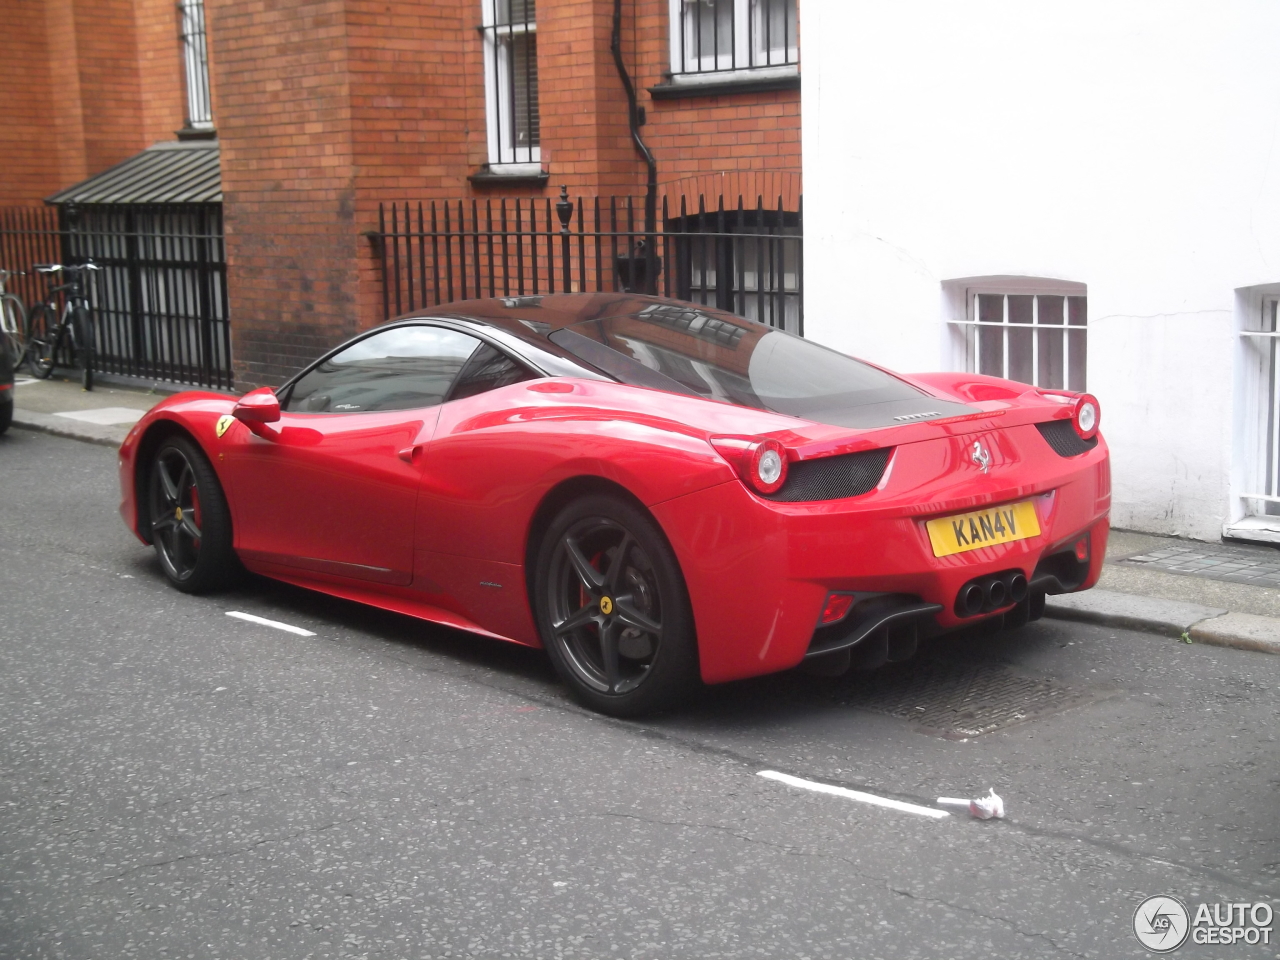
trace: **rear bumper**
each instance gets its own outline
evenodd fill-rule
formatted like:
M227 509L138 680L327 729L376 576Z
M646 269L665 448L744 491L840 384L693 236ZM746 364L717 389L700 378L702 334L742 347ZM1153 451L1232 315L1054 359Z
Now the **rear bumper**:
M934 441L897 447L880 488L859 498L813 503L779 503L758 499L736 480L652 507L681 564L693 606L704 681L720 682L787 669L799 663L810 649L825 599L832 591L899 594L942 609L925 615L929 632L939 632L976 622L983 617L959 617L954 606L960 588L976 577L1017 570L1044 592L1088 589L1099 577L1109 529L1110 488L1108 454L1104 443L1081 457L1060 458L1041 439L1017 428L1005 432L1006 463L989 474L966 470L945 448L949 441ZM1034 503L1041 535L936 558L924 526L928 519L1024 500ZM1070 576L1045 577L1044 558L1067 551L1085 534L1089 541L1089 561Z

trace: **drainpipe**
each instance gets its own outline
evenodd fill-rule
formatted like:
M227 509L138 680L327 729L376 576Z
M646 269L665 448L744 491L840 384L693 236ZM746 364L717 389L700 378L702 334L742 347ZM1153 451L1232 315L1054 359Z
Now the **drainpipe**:
M644 246L645 266L644 293L656 293L657 270L656 245L657 161L640 135L640 109L637 104L637 93L623 61L621 44L622 0L614 0L614 13L610 48L628 100L629 124L632 139L637 150L647 167L647 179L644 222L645 236Z

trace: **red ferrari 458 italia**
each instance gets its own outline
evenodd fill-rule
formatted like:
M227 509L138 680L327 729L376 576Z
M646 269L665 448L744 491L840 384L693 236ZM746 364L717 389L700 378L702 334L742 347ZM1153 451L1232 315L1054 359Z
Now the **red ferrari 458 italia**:
M628 294L580 294L452 303L377 327L335 349L276 390L261 388L238 398L192 391L161 402L136 425L120 449L123 518L135 535L154 546L165 575L180 590L198 592L226 585L243 570L449 626L545 649L579 700L606 713L629 716L669 704L693 686L785 670L809 659L830 673L851 665L867 668L911 656L921 638L997 616L1010 628L1041 616L1046 594L1087 589L1100 574L1108 532L1110 467L1096 399L963 372L901 376L764 325L700 305Z

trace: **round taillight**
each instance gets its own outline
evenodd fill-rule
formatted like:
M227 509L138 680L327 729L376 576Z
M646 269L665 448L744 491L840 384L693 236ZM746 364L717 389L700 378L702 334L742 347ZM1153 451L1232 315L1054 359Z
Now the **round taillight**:
M1076 402L1073 420L1074 426L1078 434L1084 439L1090 439L1096 435L1100 421L1100 408L1097 400L1092 394L1083 394Z
M736 436L710 438L711 445L735 470L744 483L761 494L774 494L787 482L788 462L786 449L778 440L770 438L760 439Z
M786 479L787 463L785 450L777 440L767 439L755 445L750 460L747 479L760 493L771 494L780 489Z
M774 485L780 480L783 468L783 462L779 453L775 450L770 449L762 452L757 462L757 469L758 477L764 485Z

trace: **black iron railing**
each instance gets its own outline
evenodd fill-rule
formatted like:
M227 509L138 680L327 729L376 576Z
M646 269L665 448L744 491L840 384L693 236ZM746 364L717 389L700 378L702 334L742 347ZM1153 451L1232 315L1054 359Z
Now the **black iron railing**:
M0 267L28 272L10 286L29 306L45 297L47 280L32 273L32 264L43 262L80 263L90 259L104 267L89 289L97 321L96 365L100 372L220 388L232 386L225 255L220 204L184 205L97 205L55 209L23 208L0 211Z
M545 197L383 204L379 211L379 229L367 233L381 269L384 318L389 319L404 313L464 299L590 291L630 291L654 293L717 307L802 335L803 331L802 205L788 212L781 197L768 209L760 197L749 207L741 196L728 208L722 196L711 211L701 196L694 210L684 197L675 211L664 199L658 227L651 236L644 232L642 198L569 198L563 187L558 202Z

